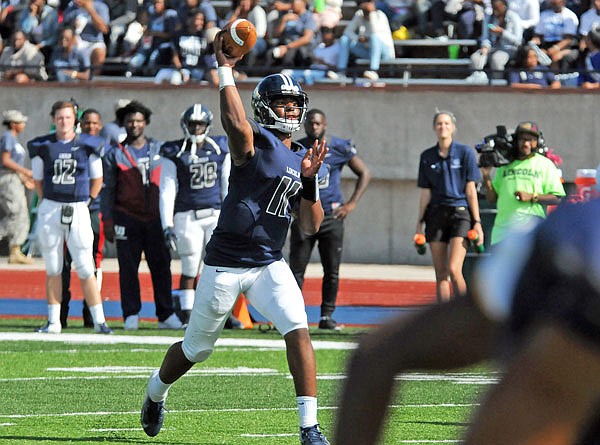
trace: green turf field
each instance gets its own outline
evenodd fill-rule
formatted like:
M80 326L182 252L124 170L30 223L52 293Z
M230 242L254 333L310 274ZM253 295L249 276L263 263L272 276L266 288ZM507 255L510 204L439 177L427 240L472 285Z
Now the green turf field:
M276 332L240 331L225 331L222 344L207 362L196 367L172 387L167 402L168 411L162 432L155 438L148 438L141 429L139 415L146 382L151 370L159 366L165 351L178 334L155 330L155 324L142 324L140 330L131 335L122 330L118 321L110 324L116 330L113 336L92 335L89 330L70 328L55 336L59 341L44 342L35 340L32 330L44 323L39 319L0 319L0 444L83 444L116 443L264 445L297 444L297 416L292 382L288 370L280 336ZM385 443L390 444L456 443L479 394L495 380L495 375L483 367L446 374L410 374L402 376L402 391L392 407ZM325 433L331 437L337 401L337 391L344 376L344 363L355 340L364 330L346 329L337 333L312 331L316 349L319 379L319 419ZM74 334L91 334L86 338L105 340L110 337L112 344L96 344ZM18 340L6 340L15 332L21 335ZM131 339L126 343L116 342L125 335Z

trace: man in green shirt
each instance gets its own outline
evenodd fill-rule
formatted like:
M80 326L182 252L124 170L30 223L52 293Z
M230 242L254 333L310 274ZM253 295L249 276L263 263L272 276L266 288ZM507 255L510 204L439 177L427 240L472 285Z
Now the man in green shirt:
M491 167L482 167L481 171L487 190L486 199L492 204L497 203L497 213L492 231L491 244L496 244L504 238L511 226L525 224L533 218L545 219L546 215L544 206L558 204L565 193L561 180L560 173L552 161L538 152L538 146L540 135L539 127L534 122L521 122L515 130L515 160L509 164L498 168L494 178L490 177Z

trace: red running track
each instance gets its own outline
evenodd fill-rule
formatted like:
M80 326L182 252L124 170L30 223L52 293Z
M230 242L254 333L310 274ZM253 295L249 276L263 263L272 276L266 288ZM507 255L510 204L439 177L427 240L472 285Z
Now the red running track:
M435 282L350 279L341 279L337 302L338 306L414 306L431 304L435 302ZM45 299L45 271L18 271L0 270L0 298ZM104 272L102 294L104 300L119 301L120 297L118 279L118 272ZM321 301L321 278L306 278L304 286L305 303L310 306L319 306ZM143 302L153 302L152 287L149 273L140 273L140 281ZM81 290L77 276L73 273L71 290L74 299L82 299ZM179 277L174 275L173 283L178 283Z

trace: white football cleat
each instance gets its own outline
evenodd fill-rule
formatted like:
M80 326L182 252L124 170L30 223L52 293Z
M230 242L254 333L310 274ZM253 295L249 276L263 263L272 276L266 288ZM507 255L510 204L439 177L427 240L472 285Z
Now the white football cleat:
M182 329L183 325L181 321L174 312L165 320L161 322L160 320L158 323L158 329L169 329L173 330Z
M41 333L60 334L62 329L60 323L53 323L47 322L44 326L34 330L36 331L34 332Z

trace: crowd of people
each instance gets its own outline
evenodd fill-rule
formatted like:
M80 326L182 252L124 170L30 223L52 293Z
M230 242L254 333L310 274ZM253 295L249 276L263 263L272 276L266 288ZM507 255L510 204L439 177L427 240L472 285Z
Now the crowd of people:
M394 38L476 39L480 46L470 50L472 75L467 78L471 83L485 83L491 78L504 78L519 88L557 88L560 84L553 74L581 72L578 84L586 88L598 88L600 61L600 0L358 0L353 15L343 17L343 1L275 0L232 0L228 11L203 0L6 0L0 12L0 34L1 38L0 70L3 79L21 83L51 80L66 82L86 81L106 71L105 62L108 57L127 67L119 75L153 77L156 83L168 82L175 85L201 81L217 86L217 65L211 42L219 30L233 20L244 18L254 23L257 31L257 44L239 65L236 77L251 74L261 75L288 70L298 70L294 73L301 81L309 83L319 78L343 79L347 76L362 77L372 80L388 75L382 68L383 63L396 57ZM368 59L368 65L365 70L354 64L356 59Z

